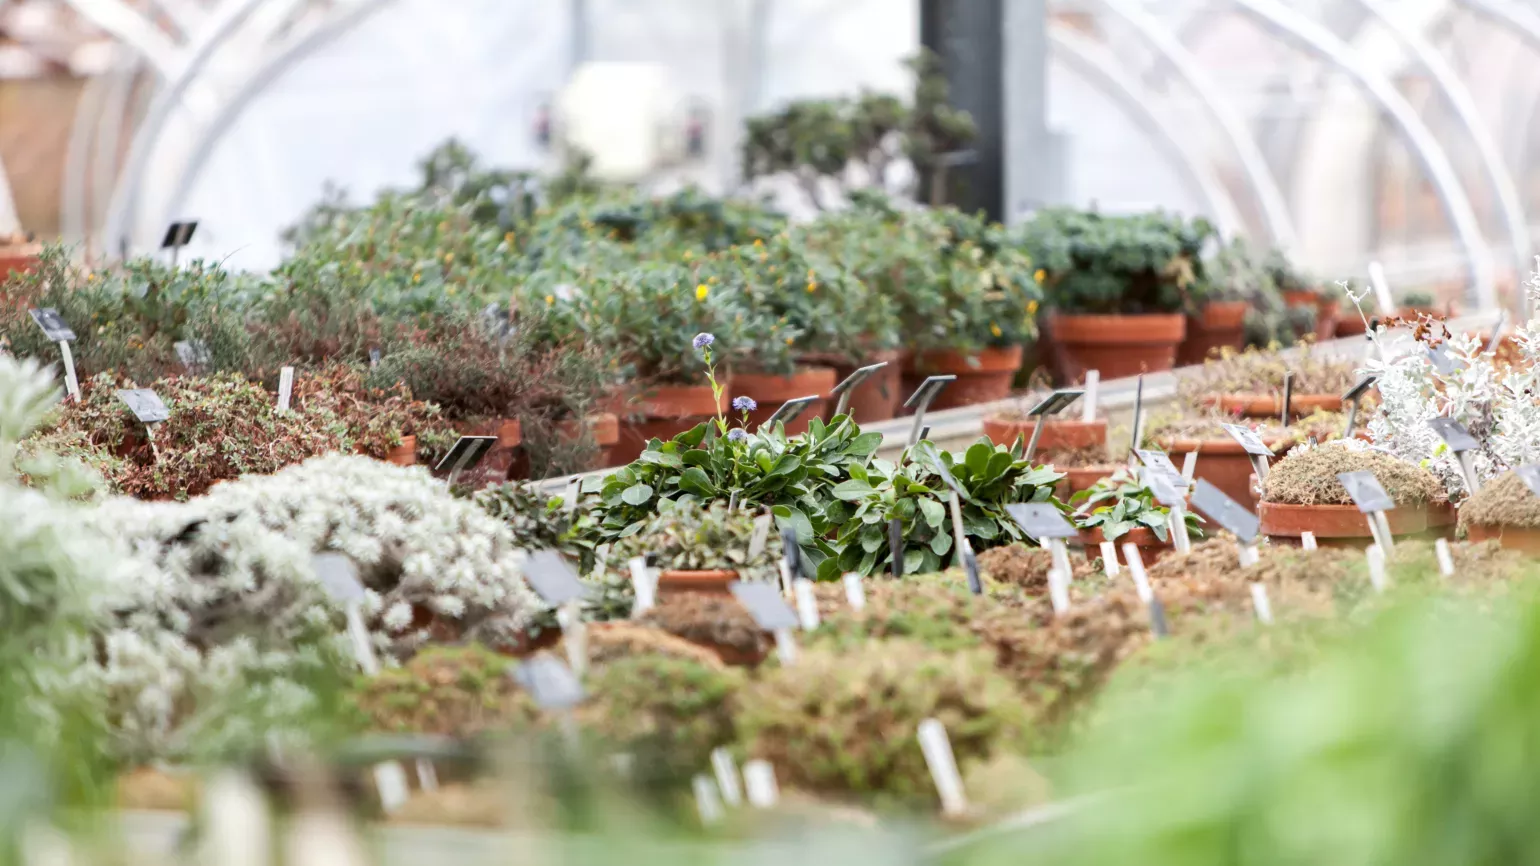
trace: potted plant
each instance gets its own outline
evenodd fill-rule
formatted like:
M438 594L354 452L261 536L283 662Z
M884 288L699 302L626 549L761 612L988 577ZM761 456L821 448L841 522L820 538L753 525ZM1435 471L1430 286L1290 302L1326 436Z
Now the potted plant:
M981 439L959 456L938 450L933 443L923 440L905 452L897 464L881 460L849 466L850 480L835 487L832 494L847 505L834 548L838 552L819 569L819 577L827 580L848 572L870 575L892 570L889 525L895 519L901 523L903 575L937 572L955 553L955 532L948 507L952 491L941 474L945 468L966 494L959 497L966 536L975 553L1000 545L1029 540L1005 509L1011 503L1053 501L1053 489L1064 476L1049 467L1029 464L1023 457L1019 445L1009 448Z
M1075 521L1087 550L1095 550L1104 540L1115 544L1120 562L1127 564L1122 549L1123 544L1132 543L1139 549L1141 558L1147 564L1152 564L1171 549L1169 509L1156 501L1153 491L1141 482L1128 469L1123 468L1089 488L1078 492L1070 499L1070 505L1075 508ZM1186 530L1192 535L1202 536L1198 516L1189 510L1185 515Z
M1202 219L1189 222L1161 213L1132 216L1112 216L1066 209L1041 210L1024 227L1027 248L1044 275L1044 290L1051 312L1045 331L1059 379L1070 382L1082 381L1085 370L1096 369L1107 379L1171 369L1186 331L1185 308L1195 308L1194 293L1203 278L1200 251L1214 229Z
M885 262L873 262L863 268L883 291L896 299L902 334L911 351L903 363L903 393L910 393L931 375L956 375L930 406L937 410L1006 399L1022 362L1024 345L1037 336L1035 315L1041 295L1033 270L1015 231L948 209L902 212L885 210L874 215L872 232L883 240Z
M1207 480L1243 506L1254 509L1257 499L1251 484L1254 467L1250 456L1224 428L1224 424L1237 423L1252 429L1276 455L1281 455L1295 441L1287 432L1272 424L1209 413L1198 416L1182 414L1153 418L1145 433L1146 439L1164 450L1177 465L1182 465L1190 453L1197 453L1196 478Z
M1313 336L1317 342L1329 339L1335 334L1337 318L1339 314L1338 300L1334 294L1322 290L1313 285L1308 277L1298 270L1283 251L1274 250L1268 258L1265 266L1274 284L1279 289L1286 307L1311 311L1314 316Z
M1374 538L1364 514L1360 512L1337 476L1344 472L1371 471L1398 506L1385 513L1393 536L1413 535L1428 530L1429 512L1445 499L1443 488L1433 473L1354 440L1341 440L1313 446L1305 445L1294 449L1269 470L1258 511L1262 533L1275 538L1297 540L1305 530L1312 532L1321 544L1365 546Z
M1451 312L1448 306L1440 308L1437 304L1435 295L1429 291L1409 291L1402 296L1397 312L1400 318L1414 322L1424 316L1436 319L1447 319Z
M43 246L36 242L28 235L21 233L10 234L0 234L0 282L5 281L13 272L26 273L36 269L39 264Z
M456 437L454 429L442 419L437 406L412 399L408 391L401 384L386 390L371 390L365 386L363 372L343 364L332 363L318 369L298 372L294 378L290 408L300 412L315 410L331 413L345 429L345 437L354 452L404 466L415 465L419 438L430 453L439 453L448 448Z
M1178 397L1186 404L1196 409L1211 409L1228 416L1265 419L1281 419L1285 374L1292 374L1290 392L1290 417L1300 417L1319 411L1337 412L1342 408L1342 395L1351 389L1360 379L1357 362L1329 358L1311 346L1286 354L1275 349L1261 350L1251 347L1241 352L1225 351L1192 370L1184 370L1178 378Z
M1112 460L1108 443L1108 422L1106 418L1096 418L1089 421L1061 414L1047 417L1042 433L1037 438L1035 459L1064 472L1066 476L1059 489L1063 497L1084 489L1116 470L1116 461ZM982 421L984 435L997 445L1016 446L1032 441L1039 419L1027 416L1028 406L1024 401L1013 406L990 413Z
M1237 350L1245 343L1246 321L1256 302L1266 293L1276 291L1271 284L1269 274L1250 247L1240 238L1223 247L1205 263L1205 279L1193 294L1198 310L1187 314L1186 336L1178 348L1177 365L1198 365L1222 349Z
M1508 471L1488 481L1473 495L1463 502L1458 510L1459 532L1473 542L1496 540L1506 549L1521 551L1532 556L1540 552L1540 498L1533 493L1516 472Z
M768 532L764 548L751 554L756 514L744 509L729 511L723 503L703 505L692 499L661 501L657 513L636 532L617 541L610 550L611 568L621 572L633 557L647 557L659 571L658 592L660 597L687 591L728 593L728 585L736 580L778 582L783 555L779 531Z

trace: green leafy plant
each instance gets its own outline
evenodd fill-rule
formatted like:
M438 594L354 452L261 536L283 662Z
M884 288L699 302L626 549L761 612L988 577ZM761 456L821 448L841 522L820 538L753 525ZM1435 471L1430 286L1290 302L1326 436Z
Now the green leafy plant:
M1070 504L1076 508L1076 525L1085 529L1099 528L1106 540L1114 542L1136 528L1149 528L1162 543L1168 541L1170 509L1157 501L1152 490L1136 478L1129 470L1120 468L1112 476L1102 479L1091 487L1077 492L1070 498ZM1202 536L1201 518L1190 510L1183 514L1189 536Z
M1062 208L1042 210L1023 225L1024 244L1032 259L1045 273L1045 302L1054 309L1069 314L1091 314L1196 312L1205 282L1201 252L1215 229L1201 217L1190 221L1162 213L1116 216Z
M845 571L871 575L891 568L889 521L899 520L903 536L903 574L922 574L939 570L956 545L947 503L952 492L942 473L949 473L962 489L960 500L964 531L974 551L1028 539L1004 508L1009 504L1052 501L1053 488L1064 476L1048 467L1030 465L1017 449L994 445L986 439L969 447L960 460L923 440L905 453L897 464L878 459L849 468L850 479L830 491L853 509L842 523L836 543L838 555L820 566L820 579L832 579Z

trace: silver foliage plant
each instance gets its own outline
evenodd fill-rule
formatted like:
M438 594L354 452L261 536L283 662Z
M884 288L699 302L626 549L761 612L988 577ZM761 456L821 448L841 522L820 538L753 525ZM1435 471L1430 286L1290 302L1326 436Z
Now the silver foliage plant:
M1443 346L1455 369L1447 373L1440 372L1419 343L1393 342L1382 329L1370 334L1375 350L1364 364L1363 373L1377 375L1382 407L1366 425L1374 445L1404 460L1427 467L1440 479L1454 500L1468 493L1458 460L1429 424L1435 418L1453 418L1465 426L1484 445L1472 454L1477 481L1485 481L1513 467L1540 460L1540 406L1535 397L1540 378L1540 317L1519 326L1512 335L1519 348L1519 362L1502 369L1477 335L1453 333ZM1530 299L1540 304L1540 275L1539 271L1525 283ZM1348 291L1355 304L1364 298Z

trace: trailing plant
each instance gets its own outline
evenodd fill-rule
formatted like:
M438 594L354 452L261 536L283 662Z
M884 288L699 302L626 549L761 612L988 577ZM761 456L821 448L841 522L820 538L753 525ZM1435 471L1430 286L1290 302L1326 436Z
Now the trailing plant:
M559 497L554 497L531 484L512 482L485 487L474 493L472 499L482 510L507 525L514 548L531 551L556 550L569 559L580 564L581 571L586 572L593 567L594 552L592 543L583 537L588 517L576 508L568 509Z
M903 542L903 574L922 574L939 570L946 558L953 554L955 539L947 504L952 491L943 478L949 473L963 491L959 496L965 534L976 553L994 546L1028 540L1004 508L1011 503L1052 502L1052 490L1064 476L1049 467L1034 466L1023 459L1020 451L980 439L958 459L925 440L905 452L897 464L880 459L849 467L850 479L834 487L831 494L853 508L841 526L835 546L839 554L819 567L819 579L832 579L847 571L870 575L891 569L889 521L899 520Z
M436 405L413 399L403 385L376 390L365 385L365 375L357 368L335 363L317 369L297 372L292 385L291 408L299 412L330 413L344 429L345 448L379 459L385 459L391 450L401 445L403 436L416 436L427 451L442 450L452 443L457 434L444 422Z
M132 388L135 384L104 374L82 383L82 402L66 406L38 445L46 448L56 443L102 451L119 459L94 461L114 490L139 498L182 498L199 495L215 483L248 474L270 473L317 455L345 449L349 444L347 427L325 406L279 412L274 397L260 387L232 375L178 376L154 382L151 386L169 409L169 418L148 431L116 394L120 388Z
M740 580L779 581L779 567L784 555L779 532L769 531L763 550L751 555L750 548L755 531L756 513L743 509L729 511L724 503L707 504L688 499L661 503L658 513L645 522L638 531L620 539L610 547L611 568L623 570L630 559L645 556L658 569L694 571L719 570L737 571Z
M1129 532L1142 527L1151 530L1161 542L1168 542L1170 509L1157 501L1153 491L1125 468L1120 468L1112 476L1100 480L1091 487L1077 492L1070 498L1070 505L1076 508L1076 525L1083 529L1100 529L1106 541L1115 542ZM1190 510L1183 515L1188 535L1202 537L1201 518Z

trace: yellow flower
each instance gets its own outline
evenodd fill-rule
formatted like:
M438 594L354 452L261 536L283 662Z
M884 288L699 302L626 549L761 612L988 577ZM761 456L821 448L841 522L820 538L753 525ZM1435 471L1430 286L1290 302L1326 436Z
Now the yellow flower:
M549 294L545 297L545 301L548 306L554 305L555 299L554 294Z
M444 259L446 264L453 262L454 258L454 254L451 252L445 254Z
M1034 274L1034 280L1040 284L1046 279L1046 272L1042 269L1038 269Z
M706 283L702 283L697 286L695 294L698 301L703 301L707 299L709 292L709 288Z
M510 231L506 233L504 239L505 243L512 244L514 241L515 237L514 233Z
M96 275L93 273L88 273L87 278L88 282L96 280Z
M1030 314L1035 314L1039 307L1038 301L1032 300L1027 303L1027 312Z
M995 323L991 323L990 330L993 336L997 338L1002 336L1002 329Z
M762 239L756 239L753 246L761 248L765 245L764 244Z
M793 338L788 337L784 339L785 344L789 346L793 344Z
M451 296L456 295L456 288L453 286L449 286L447 289L447 294Z
M420 283L422 278L421 273L419 272L414 272L412 280L413 280L413 283Z
M806 292L810 294L815 292L817 288L817 283L810 280L806 285Z

